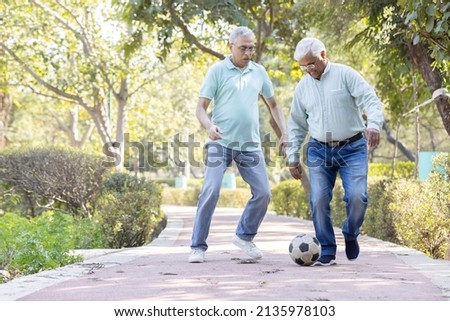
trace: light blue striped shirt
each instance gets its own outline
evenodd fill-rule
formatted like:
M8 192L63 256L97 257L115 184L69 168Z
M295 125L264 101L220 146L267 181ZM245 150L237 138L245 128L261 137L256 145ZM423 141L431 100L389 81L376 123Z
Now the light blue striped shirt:
M362 116L363 112L367 117L367 127L381 130L384 119L381 104L374 90L362 76L351 67L340 64L328 62L328 63L319 81L308 74L301 79L296 87L288 121L288 128L290 145L287 149L287 156L290 163L299 161L299 150L309 132L312 137L320 141L324 142L345 140L367 129Z
M260 92L264 97L269 98L274 95L273 85L264 67L263 66L251 61L245 70L242 71L232 63L228 56L225 59L213 65L208 71L201 87L199 96L213 101L212 117L211 121L222 130L222 138L216 141L223 146L231 149L245 151L257 151L261 150L261 140L259 130L259 112L258 101Z

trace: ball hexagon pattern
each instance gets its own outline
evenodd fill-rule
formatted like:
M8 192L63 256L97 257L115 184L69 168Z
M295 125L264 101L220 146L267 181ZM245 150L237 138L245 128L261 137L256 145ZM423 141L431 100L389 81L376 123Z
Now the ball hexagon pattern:
M308 266L312 264L319 259L321 252L321 246L318 240L315 236L303 233L301 233L292 239L289 245L289 254L292 260L297 264L303 266Z

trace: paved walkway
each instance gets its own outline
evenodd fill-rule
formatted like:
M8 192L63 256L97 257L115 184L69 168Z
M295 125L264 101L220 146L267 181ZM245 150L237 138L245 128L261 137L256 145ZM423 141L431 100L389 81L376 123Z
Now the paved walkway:
M357 301L450 301L450 261L430 259L420 252L368 237L360 236L361 255L356 261L348 261L345 256L342 235L336 230L338 238L337 265L329 267L312 266L304 268L293 263L288 254L288 243L299 232L313 233L312 222L268 213L254 242L264 253L264 258L256 263L247 259L243 253L230 242L241 211L237 209L216 209L208 242L210 246L204 264L187 264L191 231L195 208L166 206L164 210L168 215L168 227L148 246L114 251L98 250L84 252L85 262L16 279L0 286L0 300L13 301L185 301L306 301L314 300Z

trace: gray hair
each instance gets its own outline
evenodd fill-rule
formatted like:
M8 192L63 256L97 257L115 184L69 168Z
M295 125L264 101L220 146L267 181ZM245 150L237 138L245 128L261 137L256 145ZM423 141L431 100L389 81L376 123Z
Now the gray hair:
M323 42L318 39L314 38L303 38L297 45L294 54L294 59L298 61L304 57L309 54L319 57L322 51L326 51L325 44L324 46Z
M233 30L231 31L229 40L230 44L232 44L240 37L249 37L254 38L255 36L253 31L247 27L244 27L240 26L242 27L237 27Z

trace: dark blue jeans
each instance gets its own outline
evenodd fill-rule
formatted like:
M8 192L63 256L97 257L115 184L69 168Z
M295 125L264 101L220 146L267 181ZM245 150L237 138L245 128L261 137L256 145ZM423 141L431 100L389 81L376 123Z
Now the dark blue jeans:
M336 255L336 240L331 216L330 205L336 180L338 174L340 175L345 193L343 200L346 204L346 213L347 217L342 227L342 230L345 240L351 241L356 239L360 232L360 228L363 222L368 203L367 188L368 161L367 156L367 141L364 137L356 141L343 146L331 147L312 138L309 140L307 148L307 163L309 170L309 176L311 187L310 202L315 230L316 235L322 247L322 255Z

